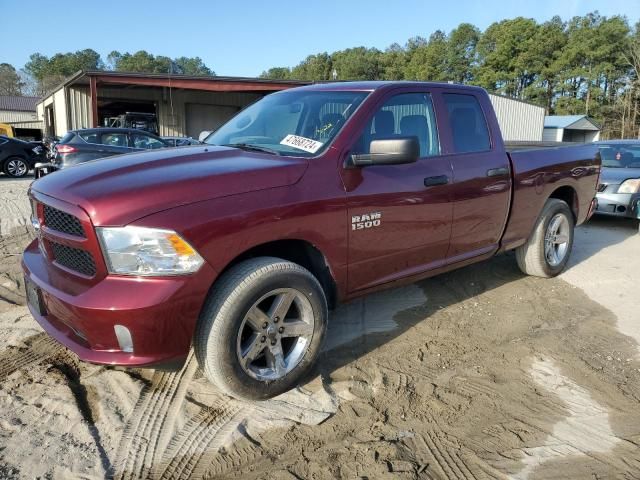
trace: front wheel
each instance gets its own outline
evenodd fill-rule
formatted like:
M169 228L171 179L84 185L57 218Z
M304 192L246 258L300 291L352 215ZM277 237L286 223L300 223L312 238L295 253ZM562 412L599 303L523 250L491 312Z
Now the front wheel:
M11 157L5 161L4 168L4 172L8 175L14 178L21 178L27 175L29 171L29 167L27 163L24 159L17 157Z
M548 199L541 213L531 236L526 243L516 249L516 257L518 265L523 272L530 275L549 278L556 276L563 271L569 259L573 244L575 222L570 208L564 201L557 199Z
M311 368L319 353L326 330L328 313L325 295L318 281L308 270L294 263L271 257L262 257L244 261L233 267L215 283L200 316L194 336L194 350L200 366L208 379L225 393L240 399L259 400L270 398L293 388Z

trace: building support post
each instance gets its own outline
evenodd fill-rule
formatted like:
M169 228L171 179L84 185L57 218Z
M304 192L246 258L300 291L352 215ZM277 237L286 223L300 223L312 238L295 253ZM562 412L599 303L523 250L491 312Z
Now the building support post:
M97 95L97 82L96 77L90 76L90 91L91 113L91 127L94 128L99 126L98 123Z

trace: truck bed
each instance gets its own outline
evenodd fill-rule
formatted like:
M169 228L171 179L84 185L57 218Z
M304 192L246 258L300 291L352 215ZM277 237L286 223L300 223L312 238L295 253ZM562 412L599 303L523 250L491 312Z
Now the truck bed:
M538 141L511 141L504 143L506 152L509 152L521 150L546 149L551 148L561 148L575 146L585 145L587 144L576 142L560 142Z
M507 250L519 246L528 238L539 213L547 199L554 196L565 201L574 210L576 226L582 223L588 218L588 213L596 190L600 169L599 149L594 144L546 142L513 142L505 145L511 164L513 180L513 197L508 224L502 240L502 248Z

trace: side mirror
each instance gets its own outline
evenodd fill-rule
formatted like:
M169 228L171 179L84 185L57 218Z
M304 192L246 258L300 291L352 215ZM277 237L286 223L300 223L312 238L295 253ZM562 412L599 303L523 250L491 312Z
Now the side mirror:
M398 137L398 138L374 140L370 142L370 154L355 154L351 155L351 166L388 165L403 164L416 162L419 157L420 146L418 140L414 135L410 137Z
M199 135L198 139L201 143L213 132L209 131L202 131Z

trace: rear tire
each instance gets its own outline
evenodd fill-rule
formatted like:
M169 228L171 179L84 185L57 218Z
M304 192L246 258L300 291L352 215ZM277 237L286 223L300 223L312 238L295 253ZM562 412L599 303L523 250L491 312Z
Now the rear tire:
M326 298L318 281L309 271L297 264L273 257L261 257L244 261L233 267L214 284L200 316L194 335L194 348L196 357L206 377L223 392L239 399L252 400L264 400L290 390L308 373L318 356L326 330L328 314Z
M532 234L525 244L517 248L515 252L518 265L522 272L529 275L548 278L558 276L564 269L569 259L573 244L575 223L573 215L569 207L564 201L557 199L548 199L537 221Z
M4 173L13 178L20 178L24 177L28 174L29 170L29 166L26 160L19 157L11 157L4 161L3 169Z

